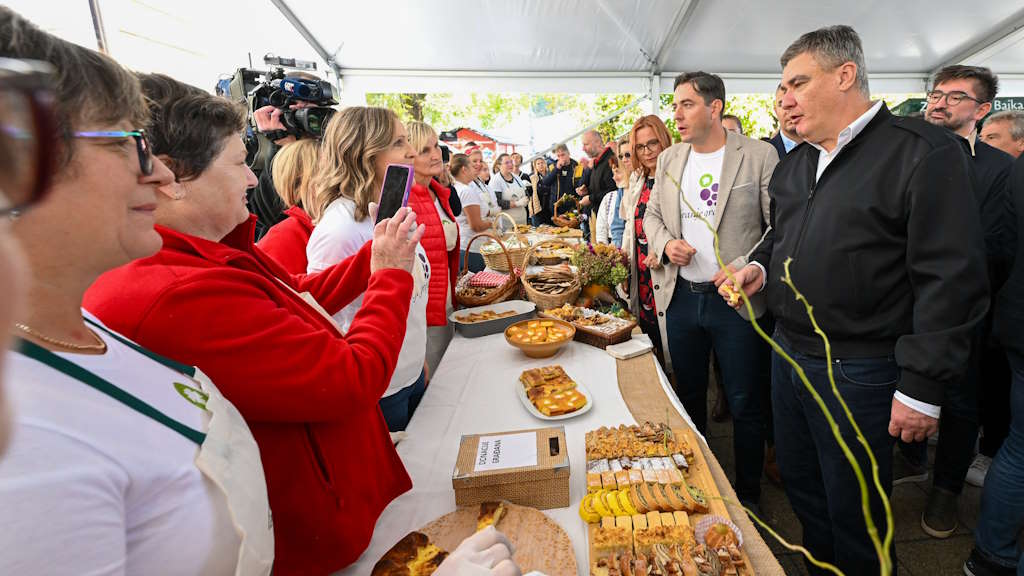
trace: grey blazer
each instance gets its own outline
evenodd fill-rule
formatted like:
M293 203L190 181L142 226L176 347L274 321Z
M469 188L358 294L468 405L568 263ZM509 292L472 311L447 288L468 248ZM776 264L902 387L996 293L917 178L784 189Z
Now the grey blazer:
M762 223L767 229L770 213L769 182L779 158L772 144L726 131L727 136L722 169L720 191L713 224L719 237L719 247L723 261L739 269L747 264L749 254L763 236ZM666 176L666 172L680 184L691 146L687 142L671 146L658 157L654 187L645 213L644 228L648 241L648 252L655 255L663 264L662 268L652 270L652 281L663 341L667 344L664 312L670 303L678 276L678 266L668 262L664 255L665 246L671 240L681 238L681 209L686 209L681 201L679 188ZM755 294L751 300L757 317L761 316L765 309L764 294ZM745 306L738 310L742 317L747 318Z

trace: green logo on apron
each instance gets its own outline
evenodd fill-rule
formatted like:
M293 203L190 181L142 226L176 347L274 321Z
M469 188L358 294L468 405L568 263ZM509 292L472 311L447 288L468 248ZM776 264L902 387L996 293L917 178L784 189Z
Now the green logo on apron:
M203 391L179 382L174 382L174 387L181 396L194 405L201 409L206 410L206 403L209 396Z

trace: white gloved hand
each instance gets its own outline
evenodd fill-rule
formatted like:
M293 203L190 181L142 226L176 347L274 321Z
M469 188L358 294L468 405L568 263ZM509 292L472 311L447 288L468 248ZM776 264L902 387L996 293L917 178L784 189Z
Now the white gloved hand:
M506 537L492 526L466 539L445 559L434 573L434 576L520 576L521 572L511 558L514 551L513 547Z

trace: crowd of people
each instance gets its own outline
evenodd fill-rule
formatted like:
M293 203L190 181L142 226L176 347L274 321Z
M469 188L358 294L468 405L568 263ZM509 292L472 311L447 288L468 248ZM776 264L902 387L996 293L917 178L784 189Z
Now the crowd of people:
M950 66L934 77L923 119L897 117L871 98L860 37L844 25L803 34L785 51L775 105L779 131L769 140L746 137L740 119L725 113L725 83L715 74L693 71L676 77L672 105L679 144L658 115L643 116L617 141L587 130L580 161L558 144L552 158L502 154L488 167L475 144L448 159L433 128L378 107L349 107L334 114L321 140L281 141L265 187L246 163L246 108L160 74L131 73L105 55L59 40L0 6L0 166L0 322L12 347L0 360L5 377L0 393L0 499L0 573L28 573L327 574L352 564L366 549L383 508L413 486L393 445L415 411L453 335L449 321L459 267L485 269L475 236L494 227L501 211L536 225L549 224L568 196L579 208L584 238L621 247L629 259L629 279L618 288L700 433L706 431L711 367L733 421L736 494L756 511L768 448L812 555L851 574L877 573L880 562L863 518L858 482L800 375L822 396L864 470L872 469L832 390L832 378L875 456L882 485L928 478L927 439L939 432L931 491L921 518L922 529L938 539L954 533L964 480L984 485L975 549L963 567L968 575L1010 574L1022 567L1017 541L1024 511L1024 262L1016 256L1024 239L1024 113L989 114L999 81L984 67ZM508 540L491 527L454 549L436 574L519 574ZM377 201L389 164L413 166L408 206L377 222ZM273 189L281 209L266 223L250 212L254 190ZM804 368L799 374L755 332L752 319ZM254 119L262 131L280 126L273 110L260 110ZM815 326L783 275L814 305ZM868 495L876 525L884 518L881 499Z

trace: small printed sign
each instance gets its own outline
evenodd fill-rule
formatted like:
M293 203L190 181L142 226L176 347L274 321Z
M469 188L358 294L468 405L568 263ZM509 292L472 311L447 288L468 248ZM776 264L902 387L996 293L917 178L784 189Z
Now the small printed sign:
M535 431L526 433L521 433L480 437L474 467L474 472L481 472L493 470L534 466L537 466L537 436Z

